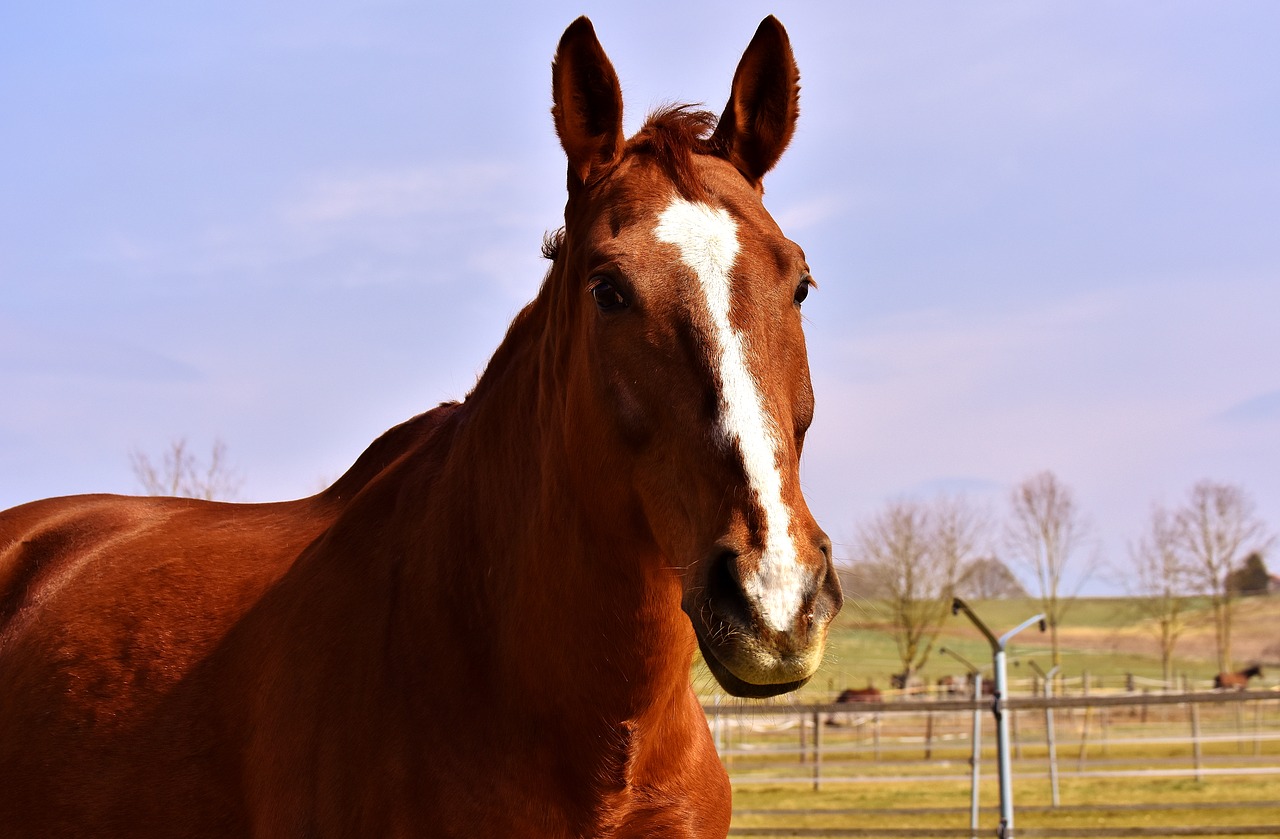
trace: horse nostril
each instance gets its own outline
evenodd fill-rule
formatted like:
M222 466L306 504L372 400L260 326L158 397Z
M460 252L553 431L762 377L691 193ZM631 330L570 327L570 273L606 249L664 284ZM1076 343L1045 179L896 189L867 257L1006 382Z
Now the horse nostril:
M738 564L739 556L738 552L727 548L712 558L707 581L708 602L713 612L722 619L741 626L751 626L753 611L748 601L742 585Z

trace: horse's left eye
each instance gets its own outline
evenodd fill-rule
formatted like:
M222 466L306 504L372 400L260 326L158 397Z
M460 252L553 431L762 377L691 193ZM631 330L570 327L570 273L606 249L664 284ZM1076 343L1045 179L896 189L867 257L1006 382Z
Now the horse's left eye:
M811 277L807 276L801 280L794 293L793 299L797 307L804 302L808 295L810 290L814 283Z
M617 289L607 279L597 278L590 287L590 291L599 309L603 311L611 311L626 307L627 303L625 299Z

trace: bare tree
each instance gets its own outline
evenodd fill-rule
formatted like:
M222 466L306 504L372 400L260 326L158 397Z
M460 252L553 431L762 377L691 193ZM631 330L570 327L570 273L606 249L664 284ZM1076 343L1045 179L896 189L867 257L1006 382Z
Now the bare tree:
M1196 589L1209 597L1213 614L1219 671L1232 670L1231 637L1234 594L1228 585L1228 576L1239 559L1251 551L1264 552L1271 543L1264 524L1256 515L1253 502L1244 490L1237 486L1205 480L1193 486L1186 506L1177 513L1174 525L1177 548L1188 566Z
M1178 551L1178 535L1174 517L1164 508L1158 505L1153 508L1147 532L1137 543L1130 545L1130 555L1135 573L1133 591L1139 598L1139 607L1150 621L1159 643L1164 681L1168 684L1172 678L1172 658L1177 641L1186 628L1185 614L1191 597L1191 571Z
M1051 471L1044 471L1027 479L1015 488L1011 496L1012 515L1007 525L1006 538L1013 557L1031 573L1035 581L1042 609L1049 627L1053 665L1060 665L1058 631L1061 620L1075 592L1064 592L1068 572L1084 544L1087 530L1072 493ZM1077 591L1092 570L1091 565L1082 568L1077 576Z
M153 462L147 454L137 449L130 451L131 466L136 478L148 495L159 496L178 496L212 500L234 500L244 481L231 467L227 458L225 443L219 439L214 440L208 462L202 463L191 451L185 439L176 439L162 454L158 463Z
M857 541L859 563L874 590L881 596L889 613L903 670L901 677L904 684L926 663L943 622L948 615L959 568L975 552L981 528L981 519L960 499L941 499L929 506L910 500L892 503L863 527Z

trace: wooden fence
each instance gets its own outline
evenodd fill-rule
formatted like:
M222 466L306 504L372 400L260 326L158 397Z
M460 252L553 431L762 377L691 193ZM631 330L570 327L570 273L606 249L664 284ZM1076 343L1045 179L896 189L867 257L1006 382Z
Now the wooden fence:
M1001 706L1009 716L1014 780L1052 777L1056 794L1057 778L1187 777L1202 780L1249 775L1280 775L1280 690L1172 692L1134 692L1053 697L1022 696L1006 698ZM976 751L982 764L995 755L993 698L979 699L926 699L819 705L708 704L704 706L717 747L735 786L805 784L818 791L837 785L897 782L969 781L972 768L974 711L984 727ZM1280 837L1280 806L1272 808L1268 824L1214 828L1107 829L1107 836L1194 836L1263 835ZM970 830L895 830L791 828L735 828L733 835L856 836L970 836ZM1018 828L1019 837L1095 835Z

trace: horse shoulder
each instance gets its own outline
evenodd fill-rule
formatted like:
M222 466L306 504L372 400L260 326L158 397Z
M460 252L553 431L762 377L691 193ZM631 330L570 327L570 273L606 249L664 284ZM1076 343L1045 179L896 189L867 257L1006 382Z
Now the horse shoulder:
M0 514L0 725L8 732L0 745L0 786L21 791L1 798L0 821L30 825L37 833L55 822L74 832L89 823L127 818L137 824L126 790L146 786L176 802L208 802L218 800L198 790L212 782L204 773L217 738L210 694L200 682L210 678L207 660L231 627L283 573L325 522L310 503L231 505L185 499L78 496L37 502ZM155 818L174 822L163 829L180 835L182 821L169 815ZM230 818L223 814L210 816L213 824Z

